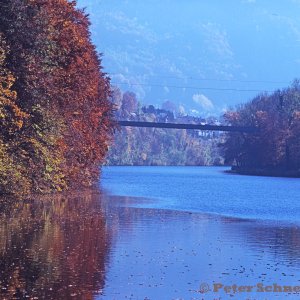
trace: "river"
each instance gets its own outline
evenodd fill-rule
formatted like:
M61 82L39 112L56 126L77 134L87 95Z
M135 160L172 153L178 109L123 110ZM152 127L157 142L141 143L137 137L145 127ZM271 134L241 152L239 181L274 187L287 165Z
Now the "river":
M148 204L142 204L138 207L145 207L195 212L213 213L228 216L265 220L268 219L277 221L281 220L290 221L300 221L300 180L297 178L289 178L249 176L244 176L228 174L224 172L229 167L108 167L104 169L102 181L102 186L110 192L117 195L140 197L152 199Z
M218 299L299 299L300 283L300 240L299 179L242 176L223 173L226 168L218 167L104 167L99 190L79 193L71 193L28 199L22 204L18 203L11 206L1 205L0 218L0 243L1 299L136 299L140 300L199 299L211 300Z

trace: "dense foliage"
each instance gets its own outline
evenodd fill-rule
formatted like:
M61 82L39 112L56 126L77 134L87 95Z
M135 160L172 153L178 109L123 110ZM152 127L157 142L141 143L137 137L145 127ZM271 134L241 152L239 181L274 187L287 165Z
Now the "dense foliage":
M242 172L249 173L256 173L280 175L300 175L300 93L300 85L298 81L295 81L292 86L269 95L265 94L259 95L250 102L240 106L236 111L226 112L225 119L230 125L250 126L254 126L258 128L258 132L254 134L230 133L226 141L223 145L224 153L226 161L236 164L235 169Z
M115 140L108 153L107 164L112 165L221 165L223 162L218 146L222 136L220 134L211 132L202 132L191 130L162 129L154 128L141 128L125 127L116 132L114 140ZM177 108L169 101L165 102L162 109L155 108L153 105L141 107L136 98L135 94L126 92L123 95L120 90L115 89L113 95L113 101L119 110L116 113L118 119L123 120L131 120L151 122L195 123L208 122L208 120L179 114L175 117L173 112Z
M90 39L88 18L83 11L76 9L76 1L58 0L0 0L0 121L1 125L0 138L0 194L19 192L17 193L45 192L73 187L92 186L99 174L99 164L103 159L107 150L112 126L112 106L109 100L110 87L108 79L101 69L101 62Z

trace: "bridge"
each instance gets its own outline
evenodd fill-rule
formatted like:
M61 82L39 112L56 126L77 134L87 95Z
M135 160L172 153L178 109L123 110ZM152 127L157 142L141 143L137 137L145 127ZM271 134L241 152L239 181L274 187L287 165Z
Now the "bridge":
M194 130L211 131L233 132L254 133L258 131L258 128L254 127L229 126L225 125L214 125L204 124L206 125L198 124L194 124L160 123L153 122L131 121L119 121L118 124L122 127L135 127L154 128L158 128L181 129L190 129Z

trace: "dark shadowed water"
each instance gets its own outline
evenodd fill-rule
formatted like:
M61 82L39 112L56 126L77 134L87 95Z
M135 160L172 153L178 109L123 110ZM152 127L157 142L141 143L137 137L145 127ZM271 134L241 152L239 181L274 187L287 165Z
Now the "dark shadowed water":
M102 192L97 191L29 199L23 203L0 207L0 280L1 284L0 299L152 299L203 299L207 300L220 299L300 299L297 289L300 284L300 251L299 180L229 175L222 172L224 168L132 167L112 167L103 169ZM233 285L249 286L248 291L234 291ZM223 286L228 286L226 291Z

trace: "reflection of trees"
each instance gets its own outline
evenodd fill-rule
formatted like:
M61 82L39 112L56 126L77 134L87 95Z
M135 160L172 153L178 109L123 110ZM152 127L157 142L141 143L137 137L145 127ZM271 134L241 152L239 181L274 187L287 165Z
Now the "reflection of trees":
M263 222L229 218L223 218L224 229L224 233L231 232L244 242L245 241L248 246L256 250L259 249L267 252L276 257L279 257L285 261L291 263L296 267L300 266L300 259L299 255L300 249L300 227L287 224L286 225L278 223L274 224L269 222Z
M106 226L105 219L100 209L99 196L95 193L86 193L79 196L52 196L34 201L29 201L23 204L16 204L13 208L3 209L0 213L0 272L1 288L0 292L1 298L14 299L33 298L42 299L92 299L94 294L100 293L104 286L106 262L110 245L111 236Z

